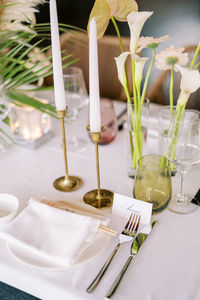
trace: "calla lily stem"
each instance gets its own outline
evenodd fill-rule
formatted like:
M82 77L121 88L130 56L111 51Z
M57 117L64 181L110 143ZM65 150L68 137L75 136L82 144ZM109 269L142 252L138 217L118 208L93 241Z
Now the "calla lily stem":
M142 105L144 100L147 88L148 82L153 66L155 58L155 48L152 49L153 53L152 59L147 73L144 84L142 92L141 101L141 105Z
M200 50L200 42L199 42L193 57L192 61L190 65L190 68L193 68L196 58Z
M111 19L115 28L119 41L120 45L121 53L124 52L123 46L120 33L118 26L114 17L113 15L111 18Z
M170 85L170 118L172 118L173 112L173 90L174 74L174 64L172 64L171 74Z

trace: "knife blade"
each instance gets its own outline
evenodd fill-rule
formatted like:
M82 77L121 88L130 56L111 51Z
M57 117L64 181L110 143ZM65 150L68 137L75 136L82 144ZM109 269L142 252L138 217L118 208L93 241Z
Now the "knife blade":
M138 234L132 243L131 248L131 255L134 255L135 256L138 252L140 248L148 236L150 234L145 234L141 232L141 233ZM159 221L156 220L151 223L151 227L153 230L154 225Z

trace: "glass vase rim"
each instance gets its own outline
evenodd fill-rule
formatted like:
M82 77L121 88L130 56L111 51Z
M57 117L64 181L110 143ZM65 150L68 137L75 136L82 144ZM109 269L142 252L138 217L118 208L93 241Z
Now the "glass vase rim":
M183 118L180 120L176 120L175 117L177 115L176 112L173 116L173 122L187 124L193 124L200 123L200 112L196 110L192 109L188 109L184 111ZM190 112L196 114L194 115L198 115L198 118L193 120L191 119L189 120L185 119L185 113L189 112L188 113Z
M166 116L166 114L164 114L165 109L166 110L169 110L170 111L171 106L170 105L166 105L164 106L160 106L158 112L160 114ZM173 109L176 109L176 107L174 104Z
M198 123L200 120L200 112L198 110L189 108L185 108L184 111L183 117L185 114L185 113L192 112L199 115L199 119L195 120L191 121L193 120L188 120L182 119L179 121L180 120L176 120L176 122L181 123L181 122L188 123ZM166 105L161 108L159 108L159 112L158 110L159 115L166 117L167 116L171 116L164 113L164 111L168 109L170 112L170 105ZM171 119L174 119L176 115L176 110L173 114L173 118ZM176 107L174 104L173 108L176 109Z
M139 167L144 167L141 163L141 161L145 158L149 157L160 158L160 161L162 157L164 157L167 163L167 164L162 166L162 169L165 169L170 167L170 161L165 155L155 154L147 154L142 156L141 156L138 161L138 167L141 166Z

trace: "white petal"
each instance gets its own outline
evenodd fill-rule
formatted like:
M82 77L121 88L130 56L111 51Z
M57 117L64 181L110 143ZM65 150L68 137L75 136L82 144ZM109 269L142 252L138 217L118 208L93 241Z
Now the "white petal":
M181 73L182 76L181 81L180 88L187 93L192 93L196 91L200 86L200 74L198 70L194 70L192 69L179 66L177 66L177 67Z
M130 50L132 53L136 53L137 47L137 43L140 36L140 34L145 22L153 13L154 12L147 12L143 11L145 12L131 12L128 16L127 18L130 30L131 36L130 46Z
M135 66L135 79L136 83L139 82L141 82L142 78L142 75L144 67L145 64L148 59L147 57L140 57L137 55L132 55L133 60L134 58Z
M115 59L117 67L118 75L119 80L124 87L126 85L125 68L125 64L127 57L130 53L128 52L124 52L117 57Z

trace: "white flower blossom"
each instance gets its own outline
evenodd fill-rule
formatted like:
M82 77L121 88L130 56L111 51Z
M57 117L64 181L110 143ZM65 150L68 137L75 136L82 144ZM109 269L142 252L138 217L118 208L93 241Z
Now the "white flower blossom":
M153 13L154 12L148 12L142 11L144 12L131 12L128 16L127 18L131 36L130 45L130 49L131 53L136 53L137 49L137 45L140 34L145 22Z
M177 66L178 69L181 73L181 81L180 86L181 90L185 91L185 92L190 94L195 92L200 86L200 74L198 70L194 70L190 68L180 67L182 66Z
M122 53L117 57L115 59L117 67L118 75L119 80L124 87L126 86L127 82L125 71L125 64L127 57L130 53L128 52L124 52Z
M181 90L179 97L177 101L177 107L184 105L186 105L187 102L191 93L195 92L200 86L200 74L198 70L194 70L190 68L180 67L182 66L177 66L177 68L181 73L181 82L180 86Z
M156 55L156 66L158 69L167 70L172 68L172 65L174 65L175 69L176 72L177 70L176 66L178 65L182 65L183 66L187 64L188 60L188 54L182 52L186 49L182 48L176 48L176 49L172 46L169 48L167 48Z
M155 43L156 47L158 45L162 42L163 42L169 39L169 35L166 35L159 38L147 37L140 37L138 41L138 47L137 51L138 53L142 51L145 48L153 48Z
M137 55L133 54L132 57L134 59L135 65L135 77L136 85L139 81L140 83L142 79L142 77L144 66L146 62L149 58L145 57L141 57Z

